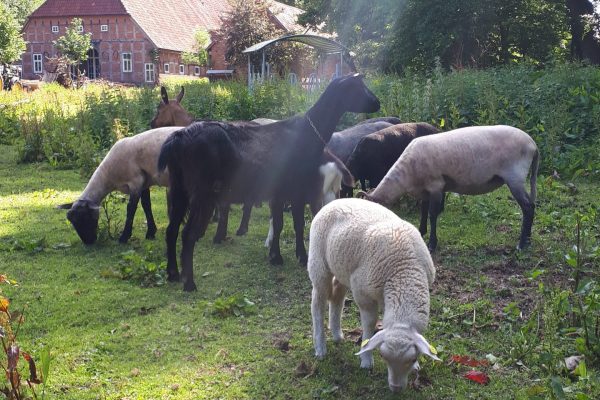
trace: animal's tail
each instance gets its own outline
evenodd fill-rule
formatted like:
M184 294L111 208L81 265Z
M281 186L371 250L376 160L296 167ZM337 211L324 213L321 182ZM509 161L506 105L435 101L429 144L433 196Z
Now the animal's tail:
M184 139L183 137L182 130L175 132L168 137L161 147L158 160L158 171L163 172L169 164L173 157L175 153L179 150Z
M536 199L537 192L537 188L536 184L539 164L539 150L536 148L532 161L531 165L530 188L530 197L532 202L535 203Z

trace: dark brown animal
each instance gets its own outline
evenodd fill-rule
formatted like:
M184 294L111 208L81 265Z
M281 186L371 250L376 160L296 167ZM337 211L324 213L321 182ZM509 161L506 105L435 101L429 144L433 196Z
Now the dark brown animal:
M391 126L374 133L365 136L359 141L346 163L346 165L354 177L360 181L362 190L366 191L366 181L368 180L371 188L376 187L396 161L402 154L410 142L415 138L440 132L437 128L427 123L405 123Z

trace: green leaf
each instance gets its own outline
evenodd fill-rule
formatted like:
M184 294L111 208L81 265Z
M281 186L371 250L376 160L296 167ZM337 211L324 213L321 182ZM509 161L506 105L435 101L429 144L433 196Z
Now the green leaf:
M551 387L554 394L559 400L566 400L566 396L563 388L562 383L560 378L555 376L551 378Z
M588 376L587 368L584 360L581 360L580 362L573 372L573 374L580 377L581 378L587 378Z

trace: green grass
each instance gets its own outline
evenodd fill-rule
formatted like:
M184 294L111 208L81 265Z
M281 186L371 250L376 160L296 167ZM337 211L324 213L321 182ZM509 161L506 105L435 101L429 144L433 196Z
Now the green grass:
M386 367L378 354L373 372L360 370L353 337L337 346L330 342L326 359L318 362L313 357L310 311L311 286L305 269L294 260L294 237L289 214L282 237L283 267L270 267L263 243L268 229L268 206L254 209L248 236L233 236L242 212L234 206L229 227L232 239L219 246L211 245L214 223L195 248L195 273L198 292L185 294L177 283L147 289L106 272L118 268L122 253L132 249L160 260L165 251L164 232L167 224L164 189L152 189L153 207L159 229L156 241L146 241L143 211L138 210L133 236L127 246L106 239L90 247L83 246L57 205L74 200L86 184L75 171L50 169L46 164L17 165L14 147L1 146L0 157L0 271L19 282L19 287L2 287L13 309L24 309L26 319L18 338L23 349L38 357L43 346L50 346L53 357L46 397L54 399L388 399L400 397L388 391ZM539 398L552 397L551 374L537 356L555 335L553 354L557 360L577 353L572 339L542 329L544 341L519 363L511 357L518 349L517 331L535 314L535 305L545 298L536 290L540 281L552 287L568 287L569 272L562 257L574 242L570 221L575 210L597 202L600 191L593 183L577 182L577 193L540 183L538 211L531 252L515 253L520 223L520 210L504 189L479 197L449 197L439 223L439 252L434 256L438 277L432 289L431 323L425 336L438 348L442 363L422 360L421 389L411 389L402 397L419 399L482 398L495 399L530 398L536 390L542 392ZM498 368L485 367L492 381L483 387L461 377L469 368L447 362L454 353L481 359L490 353L499 358ZM211 314L209 302L240 293L256 304L256 313L241 317L219 317ZM597 364L587 360L592 379L584 383L562 371L558 374L570 398L585 391L592 399L600 396ZM345 313L343 327L348 332L359 327L357 307L351 302ZM418 219L414 201L408 200L394 210L414 224ZM513 302L523 313L510 321L502 309ZM536 282L527 278L534 268L547 270ZM39 244L11 250L7 243ZM124 204L118 214L124 218Z

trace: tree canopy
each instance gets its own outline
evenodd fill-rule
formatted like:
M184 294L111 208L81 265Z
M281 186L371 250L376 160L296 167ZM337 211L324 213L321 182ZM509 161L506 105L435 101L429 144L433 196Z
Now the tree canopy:
M19 24L3 3L0 3L0 64L10 63L19 59L26 46L25 42L22 37Z
M208 61L208 54L206 49L210 42L210 35L207 31L202 29L197 29L194 34L194 48L189 52L184 52L182 55L182 60L187 64L203 66L207 65Z
M83 24L80 18L73 18L64 35L60 37L55 41L52 42L60 53L71 61L72 65L82 61L86 61L88 57L88 51L92 48L91 43L91 33L87 33L79 32L79 27Z
M307 11L299 19L305 26L318 27L327 32L336 33L339 41L355 52L358 65L364 69L399 71L408 68L421 70L431 68L439 62L445 68L482 67L525 61L541 64L549 60L586 58L594 61L594 51L600 58L600 19L598 15L600 0L483 0L479 1L459 0L431 0L426 2L419 0L380 0L376 2L365 0L302 0L294 3Z
M250 1L240 0L232 0L232 10L222 20L222 27L218 34L227 42L227 50L225 56L227 62L234 66L241 67L245 66L247 61L247 55L241 52L247 48L260 42L282 36L285 32L274 25L270 20L267 1L263 0ZM267 60L281 74L296 56L291 43L279 43L269 48L266 54ZM259 53L251 54L252 63L257 64L262 60Z

